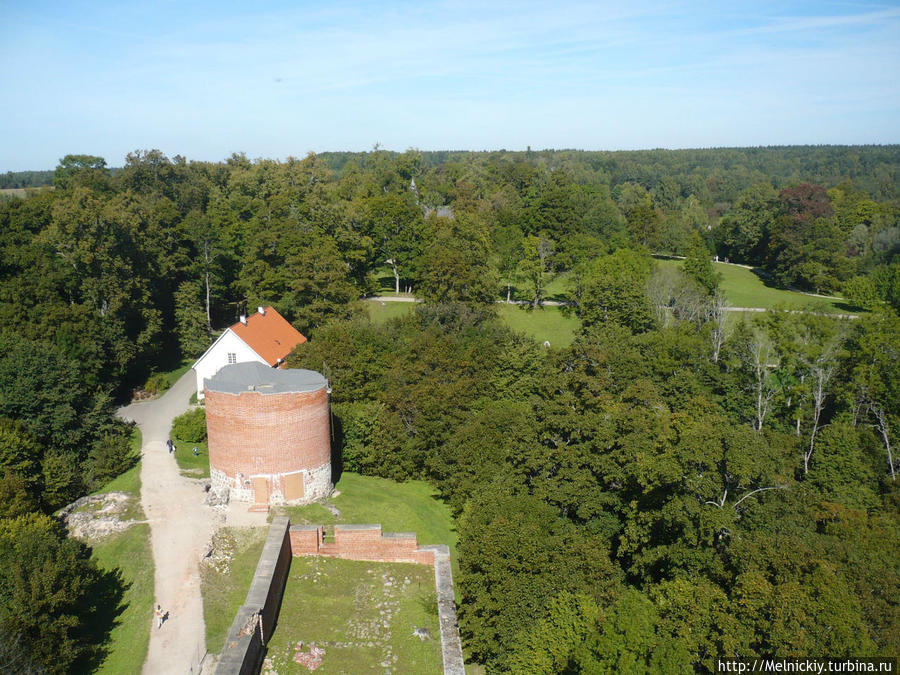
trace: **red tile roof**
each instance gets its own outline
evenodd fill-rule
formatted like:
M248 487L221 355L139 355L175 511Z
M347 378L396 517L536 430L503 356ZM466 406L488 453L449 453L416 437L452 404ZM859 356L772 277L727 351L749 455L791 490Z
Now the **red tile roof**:
M234 333L272 366L276 365L280 360L286 358L296 345L304 343L308 340L273 308L269 306L264 309L264 314L258 313L248 317L246 325L239 322L230 327Z

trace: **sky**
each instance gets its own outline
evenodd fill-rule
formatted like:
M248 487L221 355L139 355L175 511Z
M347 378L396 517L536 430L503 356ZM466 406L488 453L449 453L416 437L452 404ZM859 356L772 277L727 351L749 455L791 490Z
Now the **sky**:
M219 161L241 151L251 158L301 157L312 151L369 150L377 144L390 150L466 150L570 148L598 150L811 144L884 144L900 142L900 2L758 1L679 2L654 0L509 2L346 1L169 2L0 0L0 171L52 169L65 154L100 155L112 166L122 166L128 151L154 149L193 160Z

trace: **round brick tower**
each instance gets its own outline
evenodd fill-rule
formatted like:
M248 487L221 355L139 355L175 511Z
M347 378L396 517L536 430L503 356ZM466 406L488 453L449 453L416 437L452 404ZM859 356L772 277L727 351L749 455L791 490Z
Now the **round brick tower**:
M329 398L328 383L322 375L314 371L293 369L279 370L260 363L240 363L226 366L204 383L212 490L221 497L261 504L305 504L328 495L332 492Z

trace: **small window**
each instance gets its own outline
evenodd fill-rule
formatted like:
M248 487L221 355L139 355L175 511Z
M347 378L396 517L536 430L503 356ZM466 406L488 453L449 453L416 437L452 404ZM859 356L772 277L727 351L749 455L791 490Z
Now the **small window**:
M236 353L229 352L227 356L228 356L228 364L236 364L237 362Z

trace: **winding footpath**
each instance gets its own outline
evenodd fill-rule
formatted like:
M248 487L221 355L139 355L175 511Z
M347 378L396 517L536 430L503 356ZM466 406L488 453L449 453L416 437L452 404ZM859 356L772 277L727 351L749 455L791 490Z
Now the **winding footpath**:
M182 477L174 458L167 451L166 444L174 417L188 410L191 394L195 391L196 381L193 370L189 370L161 397L152 401L131 404L119 410L119 417L136 422L142 432L141 505L150 524L155 573L154 582L156 601L169 616L161 629L157 629L154 621L143 673L150 675L170 673L197 673L205 653L205 627L200 589L199 561L206 552L213 532L225 519L204 503L205 493L199 481Z

